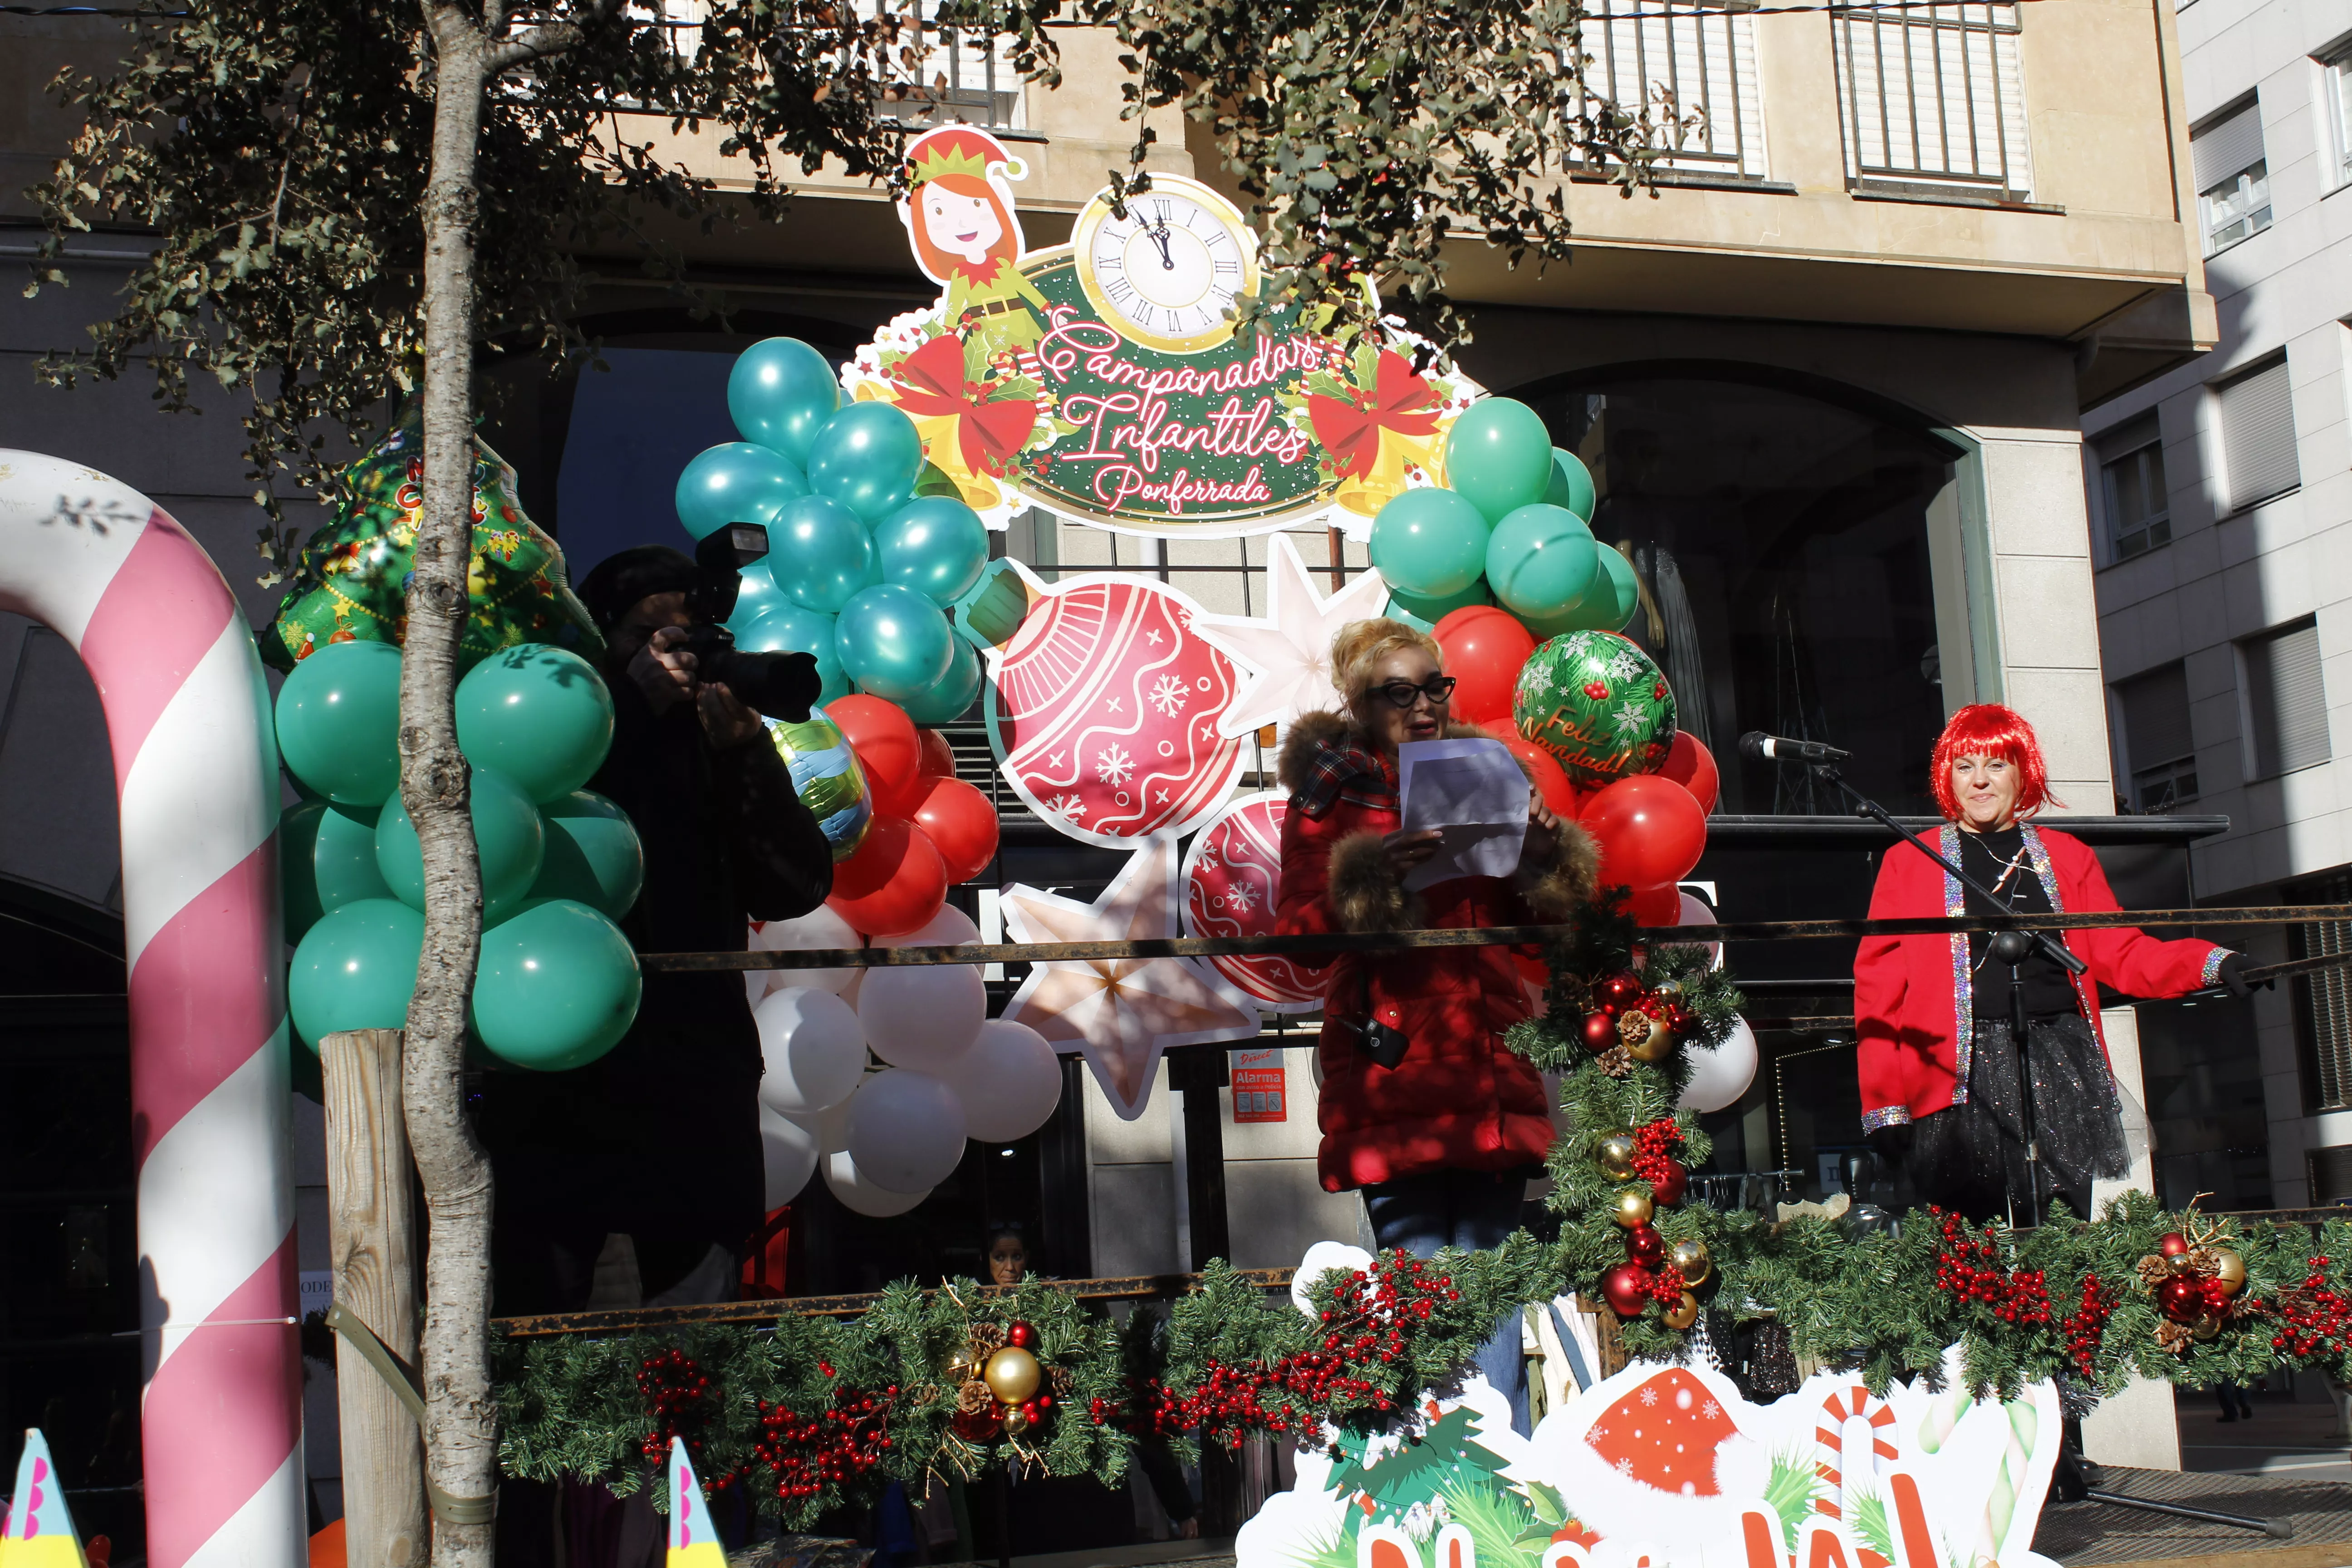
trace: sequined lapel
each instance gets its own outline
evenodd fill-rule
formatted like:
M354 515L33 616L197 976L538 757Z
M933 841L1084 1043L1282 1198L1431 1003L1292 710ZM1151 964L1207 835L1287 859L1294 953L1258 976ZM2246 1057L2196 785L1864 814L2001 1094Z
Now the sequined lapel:
M1969 1069L1973 1048L1973 1012L1972 974L1969 940L1965 933L1954 932L1948 936L1954 988L1955 1068L1953 1104L1966 1104L1969 1100ZM1955 918L1966 914L1965 891L1958 879L1948 869L1942 870L1946 916ZM1947 860L1955 865L1960 864L1961 847L1957 826L1948 824L1939 832L1938 846Z

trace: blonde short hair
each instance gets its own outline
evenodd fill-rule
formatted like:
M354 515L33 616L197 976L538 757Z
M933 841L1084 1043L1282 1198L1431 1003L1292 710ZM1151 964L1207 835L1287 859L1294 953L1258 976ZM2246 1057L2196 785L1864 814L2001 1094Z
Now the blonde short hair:
M1409 647L1423 650L1442 670L1444 662L1442 649L1432 636L1397 619L1380 617L1349 622L1335 636L1331 647L1332 682L1350 707L1360 705L1370 689L1374 668L1389 655Z

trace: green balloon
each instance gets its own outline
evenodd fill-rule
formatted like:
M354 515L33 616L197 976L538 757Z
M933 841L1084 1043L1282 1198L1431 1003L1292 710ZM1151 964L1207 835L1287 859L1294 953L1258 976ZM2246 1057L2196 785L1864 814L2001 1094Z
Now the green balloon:
M730 371L727 394L730 417L744 438L781 453L797 464L806 464L815 434L840 406L841 390L831 363L811 345L788 336L764 340L740 353Z
M497 773L521 788L535 802L557 800L582 787L600 766L611 744L614 720L614 702L598 670L577 654L544 644L518 644L488 656L463 678L456 691L456 727L461 749L471 765Z
M375 855L376 828L381 817L380 808L331 806L318 822L310 857L314 889L322 912L331 912L358 900L393 899L394 895L382 875Z
M278 749L286 766L314 793L341 804L379 806L397 788L400 764L397 742L401 657L399 648L383 641L354 641L320 646L297 665L282 685L275 708Z
M472 772L470 813L480 864L485 926L497 923L525 898L541 868L544 856L544 829L538 807L517 785L497 773L477 768ZM397 796L387 804L377 822L374 850L379 869L393 893L412 910L424 907L424 875L419 840L404 803Z
M1593 515L1597 492L1591 474L1580 458L1568 450L1555 447L1552 450L1552 469L1543 500L1571 511L1589 525Z
M1483 575L1467 588L1455 595L1433 598L1392 589L1384 614L1424 631L1433 631L1435 624L1453 610L1471 605L1490 604L1492 600Z
M1542 418L1526 405L1508 398L1488 397L1472 404L1455 421L1448 435L1445 456L1446 484L1471 500L1489 521L1497 522L1511 510L1544 500L1551 479L1554 449Z
M315 1053L324 1035L357 1028L403 1028L418 967L424 931L423 915L406 905L392 900L362 900L326 914L312 926L298 946L289 975L289 1005L295 1031Z
M473 1028L488 1052L509 1065L541 1071L561 1071L587 1064L609 1051L625 1035L636 1014L642 984L638 963L627 940L609 918L581 901L559 899L532 903L521 912L485 931L471 1003Z
M806 474L813 492L844 502L869 523L887 516L910 497L924 463L921 439L911 418L894 404L868 401L852 403L832 415L814 434Z
M901 705L911 721L919 725L940 725L963 717L979 695L982 676L981 663L971 643L961 637L950 635L951 660L948 673L930 689L906 700Z
M841 665L835 642L836 616L811 610L787 600L773 606L749 624L736 627L738 648L747 651L803 651L814 656L821 684L818 704L829 703L851 693L850 682Z
M836 624L836 642L842 667L859 689L894 702L903 702L937 686L951 670L957 637L938 606L926 597L898 584L883 584L863 590L844 607Z
M783 510L770 531L771 555L766 560L784 595L803 607L824 615L837 614L852 597L880 581L872 535L856 512L840 500L814 495L796 500Z
M319 819L328 807L324 802L306 801L281 813L278 828L278 846L283 926L286 941L297 942L325 912L320 901L312 870L312 855Z
M1521 617L1531 632L1545 639L1581 630L1619 632L1631 621L1639 603L1638 587L1631 563L1614 548L1596 543L1596 564L1593 576L1582 595L1558 615L1546 617Z
M937 496L911 500L875 525L874 534L883 581L902 584L926 595L943 607L951 605L977 582L989 558L988 534L977 513L961 500Z
M1496 523L1486 553L1486 576L1500 603L1521 617L1562 617L1582 598L1598 571L1597 547L1587 526L1565 509L1539 502L1516 509Z
M698 540L731 521L769 524L789 501L810 492L807 480L798 467L773 450L747 442L729 442L707 449L688 463L675 487L674 502L679 520L688 533Z
M1609 582L1607 598L1593 605L1597 628L1620 632L1632 622L1640 606L1639 585L1633 566L1619 550L1604 544L1597 547L1601 563Z
M769 560L764 557L740 570L738 596L732 610L724 624L740 638L746 629L770 610L793 603L773 581Z
M1437 599L1460 593L1475 583L1485 569L1489 531L1487 521L1469 500L1449 488L1426 487L1403 490L1384 504L1373 521L1370 543L1370 561L1393 590Z
M642 843L624 810L605 797L583 789L542 806L546 847L541 872L530 890L529 900L567 899L589 905L614 920L624 916L636 900L645 877Z

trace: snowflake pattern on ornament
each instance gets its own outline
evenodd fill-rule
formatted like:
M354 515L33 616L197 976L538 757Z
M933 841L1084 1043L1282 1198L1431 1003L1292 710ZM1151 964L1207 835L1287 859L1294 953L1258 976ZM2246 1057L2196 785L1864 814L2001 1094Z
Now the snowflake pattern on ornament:
M1097 777L1103 782L1116 785L1126 784L1134 772L1132 756L1115 743L1105 748L1097 757Z
M1619 648L1612 657L1607 666L1607 672L1612 679L1620 682L1633 679L1642 673L1644 667L1643 660L1628 649Z
M1275 933L1279 897L1281 827L1287 809L1286 792L1268 792L1237 800L1197 834L1184 865L1185 892L1184 928L1188 935L1202 937L1250 937ZM1206 961L1262 1008L1285 1013L1308 1011L1321 1005L1321 976L1286 955L1228 953Z
M1074 794L1065 794L1053 797L1046 805L1051 813L1075 822L1085 816L1087 808L1085 800Z
M1645 1387L1640 1391L1640 1402L1645 1405L1654 1405L1657 1401L1657 1394L1655 1389Z
M1247 884L1237 884L1230 888L1225 896L1228 907L1237 914L1244 915L1250 912L1255 905L1256 894Z
M1172 675L1163 675L1158 679L1150 694L1150 700L1154 708L1164 716L1173 717L1182 711L1189 695L1182 679Z

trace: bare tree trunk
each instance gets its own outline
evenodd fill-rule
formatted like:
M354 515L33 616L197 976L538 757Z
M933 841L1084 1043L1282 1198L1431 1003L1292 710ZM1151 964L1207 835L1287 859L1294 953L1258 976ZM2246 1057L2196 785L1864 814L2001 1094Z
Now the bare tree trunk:
M480 867L470 826L468 771L455 737L454 698L460 638L467 612L474 455L470 382L475 314L476 160L488 61L485 37L464 9L445 0L422 0L434 49L435 124L425 213L424 507L415 550L401 694L402 794L421 842L426 901L423 950L404 1039L404 1098L409 1139L425 1194L428 1222L425 1319L420 1347L425 1406L425 1471L429 1486L456 1500L489 1499L495 1489L497 1423L488 1357L492 1172L463 1107L462 1074L468 1003L481 941ZM445 1506L434 1522L432 1561L436 1568L487 1568L493 1559L492 1522L471 1515L454 1521Z

